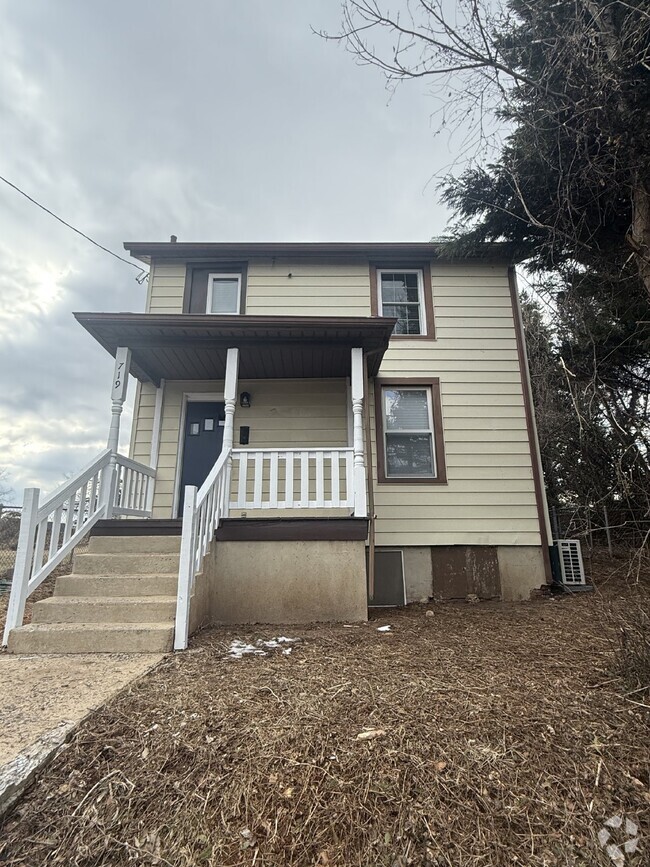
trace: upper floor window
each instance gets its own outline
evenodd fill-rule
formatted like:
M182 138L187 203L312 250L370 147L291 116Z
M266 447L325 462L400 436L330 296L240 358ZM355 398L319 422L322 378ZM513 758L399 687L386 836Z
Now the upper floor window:
M393 338L404 339L422 339L431 340L435 338L431 276L430 264L426 262L409 263L386 263L378 264L370 263L371 311L373 315L395 318L397 320L393 333Z
M241 310L241 289L242 277L241 273L210 273L208 277L207 294L207 305L206 312L216 314L239 314Z
M202 315L206 314L225 315L243 315L246 311L247 262L214 260L210 262L187 262L183 304L183 313Z
M421 270L403 270L397 271L379 270L378 275L381 309L381 315L398 318L393 334L408 335L421 335L426 333L426 327L423 308L423 282Z

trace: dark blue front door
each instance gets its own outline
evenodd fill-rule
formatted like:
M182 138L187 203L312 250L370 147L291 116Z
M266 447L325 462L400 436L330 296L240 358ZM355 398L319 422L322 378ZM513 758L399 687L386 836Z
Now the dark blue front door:
M183 452L178 517L182 516L185 486L193 485L200 489L221 451L223 438L224 404L217 402L197 402L191 401L187 403L183 441Z

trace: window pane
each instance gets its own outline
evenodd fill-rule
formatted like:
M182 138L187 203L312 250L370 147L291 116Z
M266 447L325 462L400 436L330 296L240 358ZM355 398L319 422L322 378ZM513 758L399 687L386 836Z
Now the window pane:
M386 468L388 476L433 476L433 466L432 439L431 434L414 435L386 433Z
M417 274L408 274L386 273L382 272L381 281L381 294L383 302L405 302L418 303L419 299Z
M386 427L387 431L412 430L430 430L427 393L426 389L418 390L402 390L385 388L384 392Z
M394 317L398 319L394 329L394 334L420 334L419 304L383 304L383 315L389 317Z
M211 308L209 312L216 313L238 313L239 289L239 280L235 278L213 278L212 283Z

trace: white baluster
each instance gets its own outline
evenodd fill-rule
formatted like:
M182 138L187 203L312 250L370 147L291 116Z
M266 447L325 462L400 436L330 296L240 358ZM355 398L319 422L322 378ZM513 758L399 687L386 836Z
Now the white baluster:
M316 508L323 508L325 504L324 497L324 456L322 450L317 450L315 457L316 485Z
M270 479L269 502L270 508L278 508L278 471L279 453L276 451L272 451L270 458Z
M331 504L334 509L340 506L340 479L339 460L340 452L336 451L330 452L331 474Z
M288 451L285 455L285 508L294 508L294 451Z
M306 509L309 508L309 453L303 450L300 454L300 488L301 492L300 499L300 508Z

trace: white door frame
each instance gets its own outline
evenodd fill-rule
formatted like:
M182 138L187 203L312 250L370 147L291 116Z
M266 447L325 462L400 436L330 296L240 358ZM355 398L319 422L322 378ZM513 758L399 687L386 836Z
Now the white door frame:
M177 449L177 458L175 476L174 491L171 517L176 518L180 499L181 477L183 454L184 433L187 408L188 402L206 402L225 403L223 390L222 392L183 392L179 425L179 433Z

